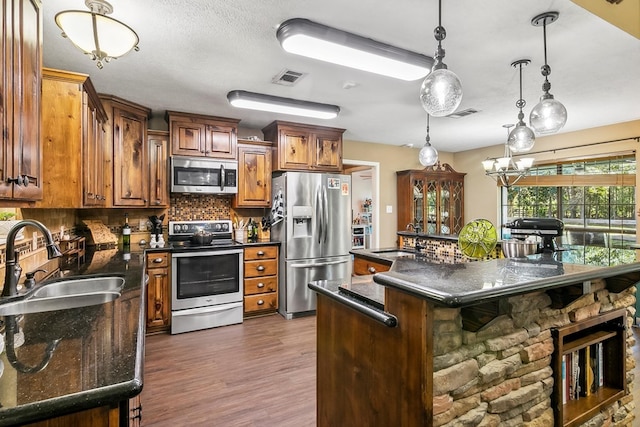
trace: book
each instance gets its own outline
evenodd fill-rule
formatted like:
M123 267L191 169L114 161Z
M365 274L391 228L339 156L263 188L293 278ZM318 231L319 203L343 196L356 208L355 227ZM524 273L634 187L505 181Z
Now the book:
M580 384L579 380L580 376L580 360L578 351L574 351L572 355L572 390L571 399L574 400L579 398L580 394Z
M569 384L567 374L566 363L567 365L567 355L563 355L562 358L562 374L561 372L562 378L562 402L564 405L567 401L569 393Z

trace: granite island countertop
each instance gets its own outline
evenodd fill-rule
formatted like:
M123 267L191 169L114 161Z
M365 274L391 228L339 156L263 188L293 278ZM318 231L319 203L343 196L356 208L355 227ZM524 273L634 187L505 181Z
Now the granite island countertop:
M54 280L82 275L121 275L126 281L120 297L108 303L70 309L0 317L2 334L5 347L14 341L15 359L9 350L0 352L0 361L4 368L0 370L0 426L6 426L32 422L129 399L141 392L144 354L144 313L145 289L143 285L144 251L134 252L126 259L118 248L92 252L87 250L85 262L61 267L61 273ZM11 322L18 325L19 331L8 336ZM39 365L46 361L48 345L51 350L48 362L41 370Z
M630 275L629 280L640 281L640 262L610 266L599 266L563 261L562 258L573 260L568 251L533 255L526 258L506 258L468 262L446 263L422 255L412 254L408 250L387 248L382 250L354 250L350 252L374 260L392 262L390 270L369 276L358 276L357 280L329 280L312 282L308 285L313 290L327 294L340 294L379 308L384 307L384 286L398 289L441 306L452 307L461 307L485 303L494 300L536 291L552 289L587 282L591 279Z

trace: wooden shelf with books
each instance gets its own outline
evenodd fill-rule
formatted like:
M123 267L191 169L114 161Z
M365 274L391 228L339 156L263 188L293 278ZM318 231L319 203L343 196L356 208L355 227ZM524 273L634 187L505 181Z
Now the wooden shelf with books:
M553 403L555 414L555 427L569 427L581 425L595 415L603 408L610 405L628 393L625 377L626 333L625 326L626 309L621 309L602 314L598 316L553 329L555 351L553 355L554 383Z

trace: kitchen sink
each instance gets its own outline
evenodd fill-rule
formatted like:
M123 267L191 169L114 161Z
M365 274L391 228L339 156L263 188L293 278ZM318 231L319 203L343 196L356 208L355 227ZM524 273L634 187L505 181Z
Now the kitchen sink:
M100 277L83 277L57 281L45 284L24 298L16 300L10 300L4 303L0 302L0 316L4 316L69 309L106 303L118 298L125 283L124 278L117 276L102 276Z

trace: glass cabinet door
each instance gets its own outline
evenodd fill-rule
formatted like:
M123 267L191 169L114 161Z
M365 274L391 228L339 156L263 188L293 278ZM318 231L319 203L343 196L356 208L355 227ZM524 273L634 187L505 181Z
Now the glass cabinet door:
M424 230L424 212L425 208L424 201L424 181L420 179L414 179L413 182L413 224L419 226L421 230Z
M427 189L426 193L427 199L427 220L428 218L426 233L432 234L439 233L438 214L438 200L439 196L438 191L438 185L437 181L428 181Z
M440 187L440 207L439 211L440 233L443 234L451 234L452 232L450 224L450 216L451 194L450 187L451 189L451 181L442 181Z

